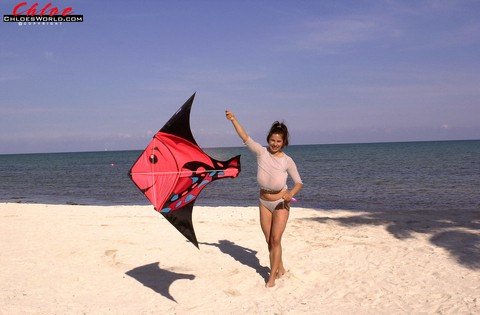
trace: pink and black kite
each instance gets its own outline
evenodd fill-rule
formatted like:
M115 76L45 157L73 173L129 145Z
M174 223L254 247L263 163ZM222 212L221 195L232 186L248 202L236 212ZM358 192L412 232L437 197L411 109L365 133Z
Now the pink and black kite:
M240 163L240 156L234 157L227 161L219 161L212 158L202 151L195 141L190 128L190 113L195 95L194 93L153 138L129 171L129 175L131 179L154 206L155 210L159 212L181 233L198 248L198 244L192 222L192 211L194 203L202 189L212 181L223 178L235 178L241 170Z

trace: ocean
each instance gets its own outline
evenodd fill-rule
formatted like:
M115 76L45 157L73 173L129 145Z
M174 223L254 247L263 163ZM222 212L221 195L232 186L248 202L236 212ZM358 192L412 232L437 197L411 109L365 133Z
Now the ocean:
M425 210L446 211L480 210L480 140L465 141L404 142L388 143L309 145L288 146L285 150L295 161L305 186L297 196L298 201L291 206L319 209L339 209L381 211L421 211ZM0 202L96 205L149 205L148 201L131 181L127 173L140 154L142 150L134 151L60 153L0 155ZM213 182L200 193L195 205L200 206L258 206L255 157L244 147L228 148L209 148L203 150L218 160L224 160L241 153L242 172L236 179L224 179Z

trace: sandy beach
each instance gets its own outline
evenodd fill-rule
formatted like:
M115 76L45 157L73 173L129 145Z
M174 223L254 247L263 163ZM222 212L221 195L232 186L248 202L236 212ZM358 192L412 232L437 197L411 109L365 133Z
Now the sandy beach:
M150 206L99 206L53 205L2 203L0 207L0 291L0 314L352 314L480 314L480 211L473 211L459 215L435 212L403 213L292 208L283 243L284 263L289 272L268 290L264 285L268 270L268 252L259 226L257 207L195 207L193 217L200 250L190 243Z

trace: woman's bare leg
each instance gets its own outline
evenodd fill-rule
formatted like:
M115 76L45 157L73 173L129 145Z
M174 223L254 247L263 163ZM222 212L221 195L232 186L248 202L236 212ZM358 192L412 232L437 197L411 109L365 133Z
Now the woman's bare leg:
M261 227L268 245L269 253L270 251L270 234L272 223L272 219L273 215L271 211L268 210L265 206L260 203L259 207L260 213L260 221Z
M272 212L272 216L269 243L270 253L270 257L271 273L268 282L266 283L266 287L272 287L275 285L275 281L276 277L284 274L285 270L283 266L282 255L281 239L287 223L289 215L289 211L285 209L279 209Z

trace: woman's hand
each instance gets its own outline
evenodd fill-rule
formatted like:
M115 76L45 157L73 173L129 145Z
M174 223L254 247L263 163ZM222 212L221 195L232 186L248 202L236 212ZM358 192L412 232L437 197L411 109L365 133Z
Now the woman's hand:
M233 125L237 133L244 143L245 142L247 141L249 137L247 133L244 128L243 128L235 117L234 113L230 111L226 110L225 113L227 119L232 122Z
M290 202L292 200L293 196L292 197L289 191L286 191L282 198L283 198L285 202Z
M234 113L230 111L226 110L225 113L227 119L231 121L234 121L235 119Z

